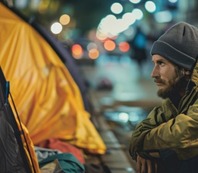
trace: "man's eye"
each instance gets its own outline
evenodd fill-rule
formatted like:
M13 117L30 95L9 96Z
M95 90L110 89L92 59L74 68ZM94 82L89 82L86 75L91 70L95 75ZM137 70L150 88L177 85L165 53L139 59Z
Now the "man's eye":
M160 61L157 62L158 65L163 66L164 64L164 62Z

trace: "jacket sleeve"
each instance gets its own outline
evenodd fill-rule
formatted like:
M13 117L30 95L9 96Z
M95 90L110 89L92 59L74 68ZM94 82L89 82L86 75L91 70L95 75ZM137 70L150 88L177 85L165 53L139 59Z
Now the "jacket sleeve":
M165 100L160 107L156 107L149 113L148 117L139 124L137 126L133 132L132 133L129 150L130 154L134 160L135 158L136 160L137 153L143 152L143 143L145 136L151 134L151 130L156 128L161 124L168 121L169 119L173 118L173 115L177 113L175 108L171 103L169 100ZM146 142L148 142L148 146L146 144L146 148L148 149L152 149L153 148L149 148L150 144L149 145L149 141ZM169 107L169 109L166 108Z
M177 149L196 148L198 147L198 99L193 105L188 108L187 114L180 114L173 118L166 122L168 123L163 123L150 130L144 138L143 150L164 149L168 148L171 149L171 148L177 150Z

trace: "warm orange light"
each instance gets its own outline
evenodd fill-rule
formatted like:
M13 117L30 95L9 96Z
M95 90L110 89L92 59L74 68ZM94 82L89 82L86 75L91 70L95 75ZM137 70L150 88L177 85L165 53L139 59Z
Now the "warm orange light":
M104 48L109 51L113 51L115 49L116 45L114 41L110 40L106 40L104 43Z
M72 50L72 54L74 58L78 59L82 57L83 53L83 49L82 49L81 45L77 44L74 44L71 49Z
M130 48L130 45L126 42L121 42L120 44L119 42L119 47L120 51L124 52L128 52Z
M97 59L99 56L99 51L95 48L92 49L88 51L90 52L88 54L90 59Z
M66 25L69 24L70 20L70 16L66 14L62 15L59 20L59 21L62 25Z

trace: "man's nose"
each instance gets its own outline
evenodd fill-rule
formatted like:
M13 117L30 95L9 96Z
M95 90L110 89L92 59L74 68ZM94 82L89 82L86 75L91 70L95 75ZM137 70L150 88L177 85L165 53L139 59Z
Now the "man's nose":
M154 78L158 77L159 76L159 72L157 68L155 67L154 67L151 73L151 77Z

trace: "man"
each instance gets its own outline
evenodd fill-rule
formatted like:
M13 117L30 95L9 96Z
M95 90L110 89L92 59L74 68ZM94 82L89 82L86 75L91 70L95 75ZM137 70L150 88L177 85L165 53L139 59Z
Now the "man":
M198 53L198 28L184 22L179 22L170 28L156 41L155 41L151 50L152 59L154 66L151 76L158 87L158 96L163 98L161 106L155 107L150 113L147 118L140 123L135 129L132 134L132 137L130 143L130 153L133 159L137 161L137 173L198 173L198 85L198 65L197 61Z

